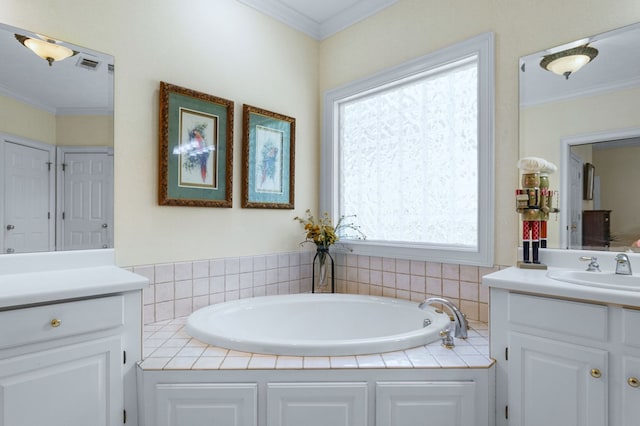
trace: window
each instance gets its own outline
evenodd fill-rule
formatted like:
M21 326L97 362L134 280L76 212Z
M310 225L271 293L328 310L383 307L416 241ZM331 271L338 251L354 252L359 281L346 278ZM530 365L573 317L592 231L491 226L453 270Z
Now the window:
M334 216L353 215L367 237L367 241L347 241L355 253L379 256L479 265L492 265L493 258L493 35L485 34L325 93L324 100L323 145L321 195L321 208Z

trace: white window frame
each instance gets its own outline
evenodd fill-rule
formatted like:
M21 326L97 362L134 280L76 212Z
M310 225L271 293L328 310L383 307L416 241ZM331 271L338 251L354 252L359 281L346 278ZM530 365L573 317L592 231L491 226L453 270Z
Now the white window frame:
M345 85L325 92L324 98L321 156L320 202L320 211L329 212L332 217L339 217L339 114L340 104L355 97L380 90L399 80L427 72L475 55L478 57L478 235L478 243L475 249L449 245L387 242L360 240L343 240L344 245L355 254L416 260L484 266L493 266L494 244L494 40L493 33L485 33L480 35Z

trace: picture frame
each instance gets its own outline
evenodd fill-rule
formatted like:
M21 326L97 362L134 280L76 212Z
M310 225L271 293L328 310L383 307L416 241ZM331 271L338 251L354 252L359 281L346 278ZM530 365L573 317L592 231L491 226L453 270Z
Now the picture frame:
M594 178L595 168L593 164L589 163L585 163L583 173L583 200L592 200L593 198L594 182Z
M159 133L159 205L203 207L232 207L233 143L234 102L229 100L160 81L159 102L160 106Z
M243 105L243 133L242 208L294 209L295 171L295 118L248 105Z

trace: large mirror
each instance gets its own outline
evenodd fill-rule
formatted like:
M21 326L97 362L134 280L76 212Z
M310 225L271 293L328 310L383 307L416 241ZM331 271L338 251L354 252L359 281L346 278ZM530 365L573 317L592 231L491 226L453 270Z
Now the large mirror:
M636 194L640 178L640 56L640 23L579 40L520 58L520 157L542 157L558 166L558 170L550 176L550 188L558 192L552 203L561 210L557 215L552 214L547 223L549 248L587 249L620 251L635 250L640 234L640 218L637 214L640 201ZM576 53L576 47L584 53L585 62L595 54L597 55L579 69L569 74L556 74L540 65L565 55L561 52Z
M0 254L12 253L108 248L113 246L113 56L11 26L0 24L0 144L0 223L2 230Z

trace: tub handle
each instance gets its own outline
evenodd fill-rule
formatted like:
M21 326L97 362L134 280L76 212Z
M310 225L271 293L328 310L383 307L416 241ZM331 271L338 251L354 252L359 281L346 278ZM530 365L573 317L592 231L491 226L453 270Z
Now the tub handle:
M447 328L440 331L440 335L442 339L442 346L448 349L451 349L455 347L454 341L452 336L451 335L451 330Z

